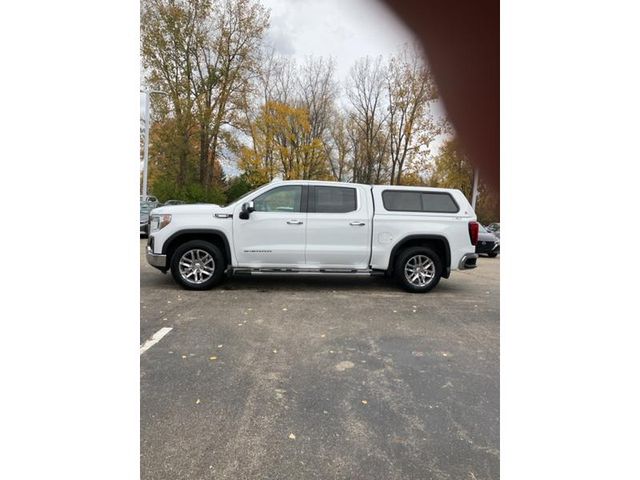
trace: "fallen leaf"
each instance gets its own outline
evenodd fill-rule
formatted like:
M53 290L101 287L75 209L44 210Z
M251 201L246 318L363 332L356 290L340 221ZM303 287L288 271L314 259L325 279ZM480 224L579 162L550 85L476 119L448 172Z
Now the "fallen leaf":
M296 436L292 433L290 433L288 438L292 440L295 440L296 438Z
M277 353L277 350L275 349L274 348L273 353Z
M287 308L283 308L282 311L287 311Z
M354 367L354 363L350 361L340 361L335 367L336 370L340 371L344 371L346 370Z
M221 348L224 346L221 344L217 346L217 348Z
M198 404L200 404L200 399L197 399L195 403Z
M213 356L209 357L209 360L216 360L217 358L217 356Z
M367 403L368 405L368 401L366 400L361 400L362 404L366 405Z
M186 355L182 355L182 358L185 359L188 357Z

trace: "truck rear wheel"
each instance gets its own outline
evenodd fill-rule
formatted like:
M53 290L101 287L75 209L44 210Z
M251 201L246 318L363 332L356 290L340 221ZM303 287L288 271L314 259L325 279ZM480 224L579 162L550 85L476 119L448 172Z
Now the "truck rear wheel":
M394 270L396 278L403 288L409 292L416 293L426 293L435 287L438 283L442 274L442 262L439 256L432 250L426 247L418 247L409 248L400 253L396 261Z
M222 253L219 248L209 242L198 240L193 240L180 245L173 254L171 260L171 269L172 275L177 283L188 289L195 290L205 290L210 289L221 282L226 268L226 264Z

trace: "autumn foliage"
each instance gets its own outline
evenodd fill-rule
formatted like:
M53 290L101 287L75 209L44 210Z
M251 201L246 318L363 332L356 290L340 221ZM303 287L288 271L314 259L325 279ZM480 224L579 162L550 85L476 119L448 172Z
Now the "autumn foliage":
M162 198L168 196L189 200L221 202L235 198L249 189L275 179L315 179L382 184L429 185L458 188L470 196L473 174L457 144L452 130L437 107L438 93L431 73L417 46L406 46L388 59L365 57L356 62L345 79L337 80L334 59L309 57L301 64L270 49L265 39L269 26L269 13L258 0L142 0L141 47L144 80L152 89L164 92L153 96L149 178L152 192ZM498 207L483 185L478 207L487 221L498 221Z

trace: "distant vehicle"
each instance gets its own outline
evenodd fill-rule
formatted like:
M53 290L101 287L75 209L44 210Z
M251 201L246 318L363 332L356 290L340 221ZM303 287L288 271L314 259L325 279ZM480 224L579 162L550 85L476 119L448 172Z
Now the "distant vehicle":
M185 202L180 200L168 200L162 205L165 206L180 205L185 204Z
M487 230L495 235L499 238L500 238L500 223L492 223L487 226L486 227Z
M156 196L148 195L146 196L140 195L140 202L149 203L153 205L155 209L155 207L160 206L160 203Z
M500 240L498 236L491 232L487 230L484 226L480 225L479 228L478 240L476 244L476 254L486 254L492 258L496 257L500 251Z
M149 228L150 212L158 205L155 205L151 202L146 202L140 201L140 235L148 236L149 232Z

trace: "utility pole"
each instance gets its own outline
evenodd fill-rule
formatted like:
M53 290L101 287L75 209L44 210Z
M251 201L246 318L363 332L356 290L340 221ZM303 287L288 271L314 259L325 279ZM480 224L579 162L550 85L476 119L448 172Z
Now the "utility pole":
M148 192L148 152L149 134L150 112L150 91L148 87L144 90L145 96L145 112L144 121L145 125L144 138L143 169L143 181L142 190L143 200L147 200L146 199Z
M473 209L475 210L476 208L476 204L478 193L479 169L475 168L474 171L473 185L472 194L471 204Z
M150 118L150 97L151 93L166 94L166 92L150 90L148 86L140 92L145 94L145 103L144 124L145 122L144 141L143 166L143 177L142 194L144 199L146 199L148 192L148 150L149 140Z

